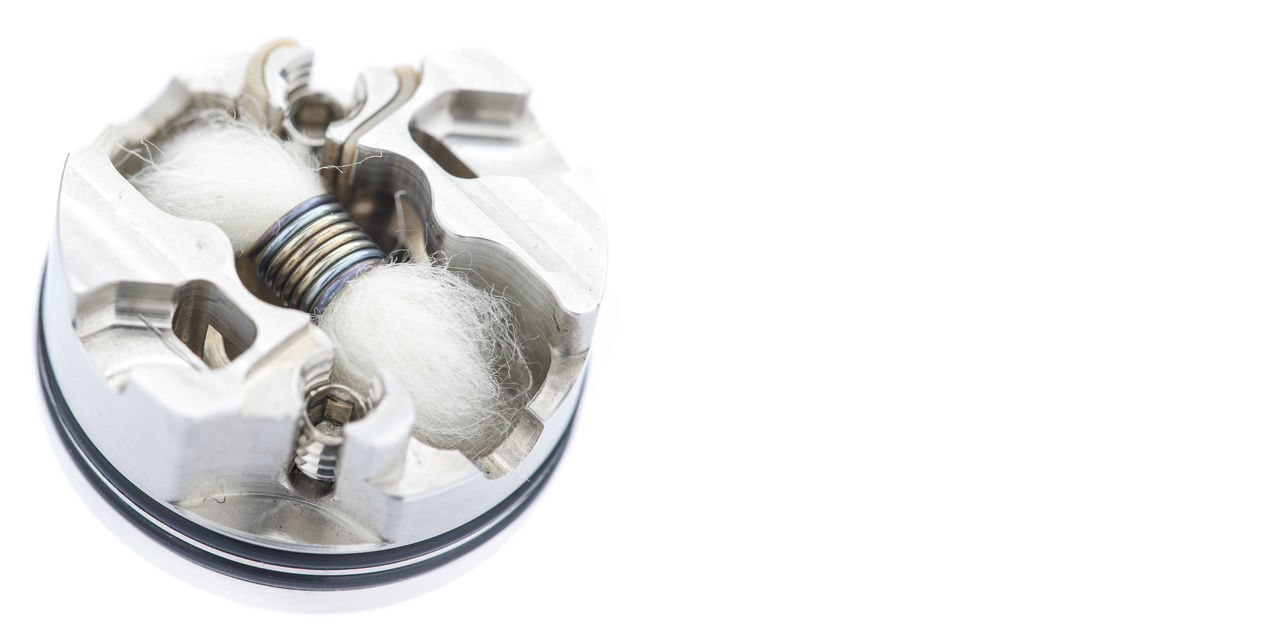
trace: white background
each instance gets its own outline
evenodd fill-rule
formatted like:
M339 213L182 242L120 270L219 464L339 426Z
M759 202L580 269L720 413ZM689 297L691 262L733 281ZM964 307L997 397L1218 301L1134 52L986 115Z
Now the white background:
M5 251L3 504L0 636L13 638L69 632L179 637L827 637L1273 637L1280 633L1280 216L1280 21L1266 6L1218 2L937 3L724 5L478 3L212 3L41 5L12 7L1 25ZM535 87L533 109L570 161L594 168L609 210L611 269L587 395L566 461L521 529L476 568L428 594L382 608L323 616L271 609L142 557L89 511L56 461L33 371L35 294L64 154L148 104L175 71L288 34L317 50L318 82L342 91L362 65L409 62L426 52L473 45L494 51Z

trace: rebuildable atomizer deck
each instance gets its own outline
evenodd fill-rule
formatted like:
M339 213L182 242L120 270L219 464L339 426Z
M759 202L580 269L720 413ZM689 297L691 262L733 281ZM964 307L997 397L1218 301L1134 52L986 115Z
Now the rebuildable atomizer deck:
M41 296L38 342L40 370L53 423L81 473L118 512L174 552L219 572L261 584L300 589L342 589L378 585L421 573L477 548L520 514L554 469L565 447L583 385L605 274L606 240L598 198L587 174L569 169L527 111L528 88L509 69L486 55L470 52L425 58L419 67L365 69L350 98L329 96L308 86L312 53L283 40L178 77L140 116L105 130L96 142L67 158ZM524 363L523 395L500 439L480 447L441 448L424 441L415 431L415 398L394 375L379 375L357 389L332 383L336 345L301 302L288 304L250 256L238 254L219 227L169 214L144 196L129 180L165 151L161 141L197 113L213 109L229 113L297 146L320 166L328 203L346 210L345 230L368 236L365 261L434 261L509 302ZM317 268L306 285L312 304L346 282ZM298 263L308 264L306 246L293 246Z

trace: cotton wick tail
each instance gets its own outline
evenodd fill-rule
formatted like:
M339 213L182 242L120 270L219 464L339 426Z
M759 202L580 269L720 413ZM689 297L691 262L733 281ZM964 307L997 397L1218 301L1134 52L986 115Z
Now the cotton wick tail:
M274 222L245 254L255 261L259 275L287 306L308 312L314 317L320 315L338 292L350 281L365 271L386 261L387 256L355 222L332 195L320 195L305 200Z

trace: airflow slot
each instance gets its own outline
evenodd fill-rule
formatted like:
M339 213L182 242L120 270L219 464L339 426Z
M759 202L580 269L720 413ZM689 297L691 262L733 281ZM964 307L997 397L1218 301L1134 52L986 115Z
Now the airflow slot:
M223 295L217 287L206 281L193 281L177 289L174 297L175 305L171 323L173 334L208 366L215 369L225 366L246 351L256 337L256 329L251 320Z
M468 166L446 145L435 137L423 131L417 130L412 130L411 135L415 141L443 170L456 177L466 179L474 179L479 176Z
M214 285L206 281L194 281L177 287L165 284L140 282L121 282L106 286L81 297L73 325L90 358L109 384L118 389L122 389L132 370L139 366L163 364L178 364L202 371L224 367L247 350L256 337L256 328L251 320Z

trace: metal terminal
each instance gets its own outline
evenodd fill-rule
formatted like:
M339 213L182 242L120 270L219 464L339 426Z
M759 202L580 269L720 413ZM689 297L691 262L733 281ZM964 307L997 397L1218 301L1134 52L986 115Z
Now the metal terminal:
M343 429L348 422L360 419L366 410L358 395L347 387L331 384L320 388L308 396L307 405L301 420L300 431L294 456L294 465L290 473L290 480L296 490L310 497L319 497L330 492L335 478L340 449L343 442Z
M310 198L298 205L275 222L250 249L249 256L256 261L259 275L287 306L319 315L345 284L368 269L384 262L387 256L354 221L332 195L321 195Z

